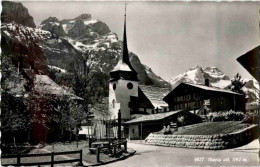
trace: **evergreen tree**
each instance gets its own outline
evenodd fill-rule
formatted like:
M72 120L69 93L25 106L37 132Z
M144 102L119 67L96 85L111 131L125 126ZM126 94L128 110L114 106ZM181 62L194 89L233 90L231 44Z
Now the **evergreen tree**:
M238 72L231 81L231 90L234 92L244 94L242 90L242 89L246 83L246 82L243 81L241 76Z

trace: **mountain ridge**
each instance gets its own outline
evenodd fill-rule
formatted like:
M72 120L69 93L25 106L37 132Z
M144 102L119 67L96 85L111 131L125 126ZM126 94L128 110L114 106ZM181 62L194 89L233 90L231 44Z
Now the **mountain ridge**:
M203 68L198 65L192 68L191 68L185 72L174 77L168 80L168 81L171 85L172 89L174 89L179 83L183 82L201 85L205 85L205 79L209 79L209 86L214 87L221 89L229 89L231 85L231 78L225 74L220 70L216 67L207 67ZM258 105L257 99L259 99L259 85L257 81L253 80L245 79L241 79L247 83L245 85L242 89L248 100L247 103L247 107L250 108L256 108Z
M91 70L104 73L109 76L109 71L111 71L117 63L122 53L122 41L118 40L117 34L113 33L106 24L101 21L93 19L91 15L86 13L78 16L73 19L64 19L60 21L55 17L50 17L42 21L41 27L35 28L29 27L27 24L17 23L14 19L11 23L3 22L1 31L3 32L5 41L7 41L6 46L15 41L17 43L24 46L25 49L28 45L23 43L28 40L28 43L34 43L35 47L39 48L42 52L39 60L32 54L22 56L27 57L25 64L30 64L29 59L34 60L37 62L42 62L41 59L45 59L44 63L41 65L47 75L51 69L59 69L71 72L73 63L87 57L88 59L87 63L91 66ZM170 85L150 70L148 74L145 66L141 62L137 55L129 51L130 61L138 73L138 76L141 84L155 85L157 86L166 87ZM3 11L9 10L7 6L3 5ZM18 5L18 3L9 2L14 5ZM17 53L13 53L13 55L18 55ZM19 58L15 57L16 61ZM19 28L19 31L15 30ZM18 28L11 28L16 27Z

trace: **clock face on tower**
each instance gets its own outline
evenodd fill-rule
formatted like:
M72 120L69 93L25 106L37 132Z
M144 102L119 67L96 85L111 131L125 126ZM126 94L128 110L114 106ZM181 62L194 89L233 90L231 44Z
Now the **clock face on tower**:
M127 86L128 89L132 89L133 87L133 85L130 81L127 85Z

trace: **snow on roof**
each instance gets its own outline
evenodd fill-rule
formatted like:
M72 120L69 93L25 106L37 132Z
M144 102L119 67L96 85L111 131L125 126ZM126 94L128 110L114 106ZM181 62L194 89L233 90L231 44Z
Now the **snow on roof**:
M164 97L170 92L168 88L163 88L152 86L139 85L139 87L145 95L148 98L155 108L159 107L157 108L161 109L163 106L167 107L168 105L164 100L163 102L163 97Z
M64 89L53 81L53 80L46 75L37 75L35 76L34 85L34 89L38 92L43 94L58 95L64 95L71 96L71 99L77 99L82 100L82 98L78 97Z
M118 62L118 63L114 68L112 71L132 71L129 66L120 59Z
M178 111L173 111L160 113L147 115L144 115L140 117L133 119L129 121L125 122L125 124L130 124L142 122L155 121L161 120L168 117L178 113L184 110L176 110Z
M239 95L243 95L232 91L223 89L212 87L202 85L198 85L189 83L182 83L185 84L190 85L198 88L210 91L224 92L227 93Z

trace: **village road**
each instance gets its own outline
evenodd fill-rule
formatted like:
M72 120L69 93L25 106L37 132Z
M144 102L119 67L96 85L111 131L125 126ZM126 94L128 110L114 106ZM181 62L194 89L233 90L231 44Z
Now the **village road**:
M191 149L183 148L166 147L147 145L135 142L137 143L128 142L128 147L134 148L136 150L136 154L124 160L118 161L117 162L105 165L103 166L112 167L171 167L192 166L196 167L203 166L226 166L255 166L259 166L259 140L255 140L249 144L245 146L233 149L216 151L210 150Z

